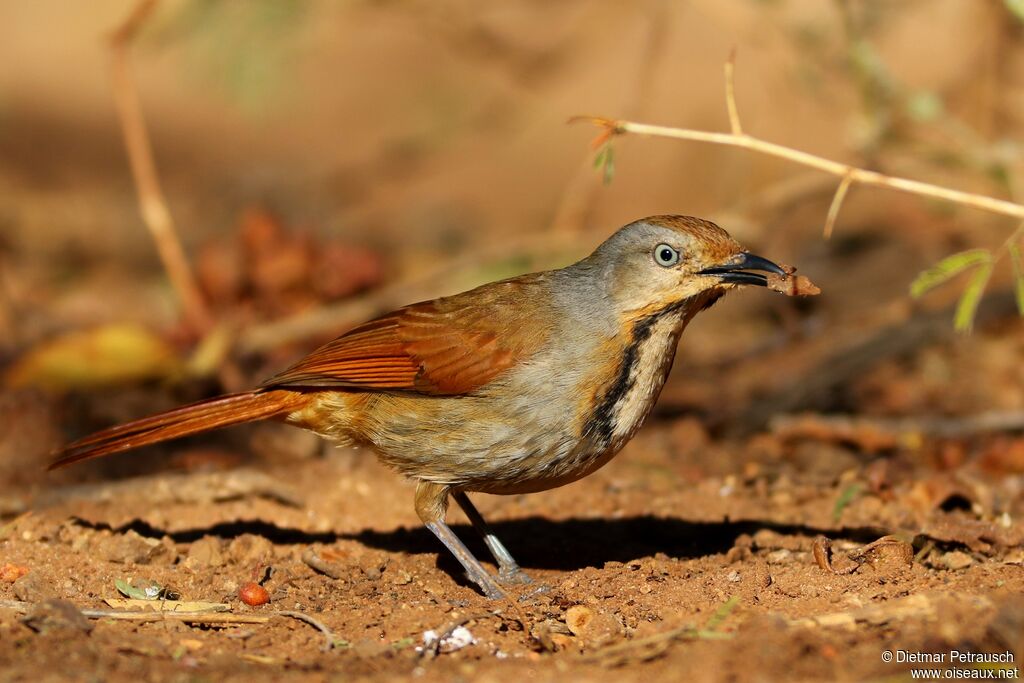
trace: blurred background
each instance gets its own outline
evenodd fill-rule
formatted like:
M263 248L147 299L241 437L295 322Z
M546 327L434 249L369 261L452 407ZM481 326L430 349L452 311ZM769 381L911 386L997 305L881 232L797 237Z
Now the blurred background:
M167 204L216 325L186 324L140 214L114 102L109 36L135 6L124 0L1 3L0 100L0 358L5 370L1 473L10 482L39 480L36 464L64 438L186 399L248 386L353 324L392 307L529 270L562 265L584 255L622 223L660 212L713 218L758 253L798 266L825 290L815 301L795 301L761 292L732 297L691 327L660 410L663 415L697 415L718 430L756 433L780 410L851 411L891 416L1021 408L1021 327L1013 312L1009 260L1001 258L987 287L975 336L953 337L951 307L965 289L959 280L914 303L907 290L917 273L950 254L972 248L998 251L1016 226L1010 218L875 188L853 187L828 242L820 233L838 179L773 158L724 147L633 136L614 140L614 173L594 169L593 127L565 122L574 115L592 114L710 130L728 130L722 66L736 50L736 95L744 129L762 138L861 166L1003 198L1019 196L1022 168L1019 139L1024 109L1024 8L1013 0L713 0L618 2L515 0L481 5L463 0L298 1L166 0L144 22L128 56ZM913 354L938 343L934 358ZM981 363L995 364L979 382Z
M568 119L586 115L728 132L723 67L735 51L735 100L747 134L857 166L1011 201L1024 202L1024 0L172 0L0 1L0 603L0 668L33 681L41 668L116 681L203 675L220 681L270 670L293 675L424 673L439 680L471 678L472 667L521 675L596 680L655 679L731 670L730 680L894 680L878 654L884 649L1013 651L1024 657L1024 389L1024 273L1012 274L1023 234L1017 219L891 190L853 185L828 240L822 233L840 178L741 149L629 134L594 148L600 129ZM364 451L331 448L309 434L274 423L247 425L46 473L52 450L92 431L219 393L247 389L354 325L401 305L578 259L626 222L662 212L714 219L754 252L797 267L823 289L820 296L800 300L753 288L730 296L690 324L655 412L620 457L579 483L536 495L474 498L525 568L554 590L495 619L472 616L477 649L429 662L411 646L460 614L501 614L460 581L461 572L414 516L411 487ZM131 576L156 580L193 599L236 601L239 583L269 578L275 604L319 614L343 639L327 654L313 629L277 622L237 632L122 622L35 636L15 610L55 597L95 607ZM198 294L184 309L140 210L141 186L152 223L168 210ZM657 637L629 668L599 669L571 653L609 642L641 644ZM586 604L612 641L577 639L566 610ZM151 10L116 60L109 38L140 8ZM805 627L810 617L839 611L851 628ZM123 139L128 132L144 184L136 184ZM451 512L457 531L482 556L464 519ZM567 648L569 656L548 667L538 654ZM320 552L335 569L316 568L306 552Z

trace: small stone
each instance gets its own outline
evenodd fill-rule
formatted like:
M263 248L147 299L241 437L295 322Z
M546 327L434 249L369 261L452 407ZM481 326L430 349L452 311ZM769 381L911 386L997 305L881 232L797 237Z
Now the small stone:
M56 589L48 582L41 577L38 572L31 572L14 581L12 588L16 597L24 602L39 603L58 597Z
M582 605L576 605L568 609L565 614L565 623L571 633L577 636L581 635L593 618L594 614L592 610Z
M968 554L961 551L951 551L943 555L940 559L941 565L951 570L959 570L964 569L974 564L974 559Z
M21 619L23 623L37 633L47 634L57 632L64 634L89 633L94 627L89 621L72 603L57 599L50 599L36 605L31 612Z
M733 546L726 552L725 559L727 563L732 564L742 562L750 558L752 554L750 547L744 546Z
M192 569L223 566L225 562L222 550L222 543L219 538L211 536L204 536L191 544L185 560L186 566Z
M565 624L549 619L546 620L535 624L530 628L530 634L535 643L543 650L549 652L554 652L558 650L558 646L555 641L555 635L569 636L569 632Z
M252 534L242 534L231 541L226 551L229 559L243 566L269 563L273 555L273 544L265 537Z
M581 605L576 605L567 610L565 616L566 625L571 633L581 639L586 646L594 647L606 643L623 632L622 625L614 615L606 612L596 611Z
M735 583L741 581L741 576L739 572L734 570L728 574L726 578L730 582Z
M557 651L566 650L572 648L576 641L571 637L567 635L559 633L552 633L550 636L552 643Z
M769 564L784 564L790 562L792 559L792 552L789 550L784 548L782 549L775 550L767 554L766 559Z
M100 559L111 562L141 564L169 564L175 561L177 555L173 548L173 544L166 543L159 539L144 537L132 529L122 534L102 538L96 549L96 554Z

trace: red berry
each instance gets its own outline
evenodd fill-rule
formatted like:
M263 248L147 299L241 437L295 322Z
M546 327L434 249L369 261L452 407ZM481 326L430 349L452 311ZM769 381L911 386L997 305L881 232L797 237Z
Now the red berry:
M255 582L250 582L243 585L239 591L239 598L246 604L250 606L258 606L266 604L270 601L270 596L267 590Z

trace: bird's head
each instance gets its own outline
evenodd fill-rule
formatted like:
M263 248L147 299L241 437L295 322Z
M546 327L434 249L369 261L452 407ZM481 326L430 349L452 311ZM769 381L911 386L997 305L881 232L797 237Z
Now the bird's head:
M724 230L712 222L688 216L663 215L646 218L624 226L597 248L587 260L605 273L618 309L636 316L650 315L696 298L708 303L727 290L742 285L767 285L767 278L763 273L785 274L782 268L769 260L746 251Z

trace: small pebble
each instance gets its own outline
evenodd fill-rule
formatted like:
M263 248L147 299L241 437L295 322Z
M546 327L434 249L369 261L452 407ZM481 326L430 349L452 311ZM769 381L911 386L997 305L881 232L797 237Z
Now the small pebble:
M974 563L974 559L969 555L961 551L953 551L945 554L941 559L942 565L951 570L957 570L964 569L970 566Z

